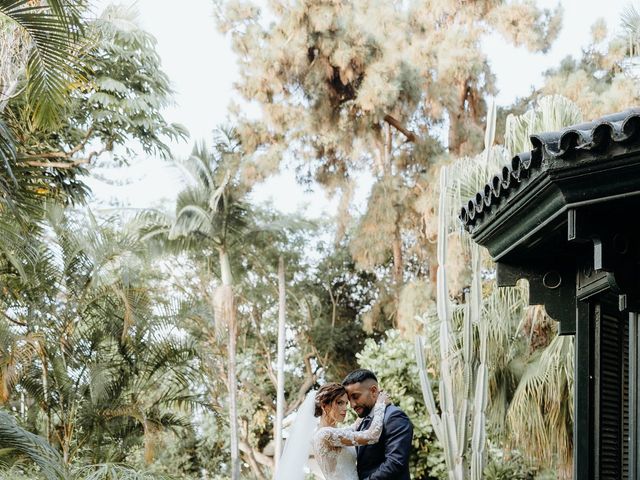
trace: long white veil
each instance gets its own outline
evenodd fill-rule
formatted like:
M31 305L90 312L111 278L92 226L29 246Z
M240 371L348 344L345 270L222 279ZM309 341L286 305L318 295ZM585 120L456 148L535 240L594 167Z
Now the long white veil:
M275 480L301 480L305 478L304 468L308 460L311 445L312 437L318 422L318 418L314 416L316 390L311 390L298 410L285 445L283 453L278 463L278 467Z

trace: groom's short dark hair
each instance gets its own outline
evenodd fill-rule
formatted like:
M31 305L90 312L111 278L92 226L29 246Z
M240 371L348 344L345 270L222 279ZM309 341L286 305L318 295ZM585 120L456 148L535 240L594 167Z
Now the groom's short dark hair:
M365 369L357 369L348 374L342 381L342 385L345 386L349 385L363 382L370 379L375 381L377 384L377 378L375 374L371 370Z

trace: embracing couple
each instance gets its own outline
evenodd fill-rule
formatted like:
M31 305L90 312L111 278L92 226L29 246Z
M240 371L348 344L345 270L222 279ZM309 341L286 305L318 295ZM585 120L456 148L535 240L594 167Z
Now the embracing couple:
M406 414L390 403L388 396L380 390L375 374L369 370L361 369L349 373L341 384L331 383L324 385L316 392L311 392L299 410L278 469L277 479L288 480L303 478L302 469L308 455L309 440L315 458L326 480L410 480L408 462L412 443L413 427ZM338 426L345 418L349 403L359 418L353 425L345 427Z

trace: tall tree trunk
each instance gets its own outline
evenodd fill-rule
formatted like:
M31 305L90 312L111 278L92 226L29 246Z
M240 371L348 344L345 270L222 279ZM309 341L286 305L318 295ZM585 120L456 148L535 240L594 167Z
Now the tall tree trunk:
M274 474L274 479L278 466L280 456L282 452L282 430L285 407L284 385L285 347L286 306L285 287L285 279L284 260L280 256L278 270L279 296L278 346L277 369L277 390L276 413L275 438L275 448L274 459L275 463Z
M393 275L396 289L399 290L403 283L403 265L402 242L401 232L399 224L396 222L393 243ZM398 222L401 220L398 217Z
M41 352L42 370L42 377L43 397L46 416L45 429L45 437L49 443L51 441L51 424L52 424L50 411L49 404L49 387L48 383L47 360L45 354ZM41 346L42 350L44 348Z
M219 249L219 258L221 270L222 284L215 292L214 304L218 325L223 322L228 330L228 373L229 407L231 462L231 480L239 480L240 474L239 437L237 403L237 377L236 370L237 366L236 353L237 329L235 300L232 286L233 282L228 254L225 249Z

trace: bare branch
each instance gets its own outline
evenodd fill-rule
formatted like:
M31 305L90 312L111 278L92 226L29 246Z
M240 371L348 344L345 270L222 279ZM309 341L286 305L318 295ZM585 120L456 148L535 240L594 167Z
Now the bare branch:
M395 128L403 134L408 140L406 141L415 142L417 138L415 134L402 125L399 121L392 116L388 114L383 118L387 123Z
M252 456L255 461L260 464L268 467L273 469L273 459L270 457L260 452L252 449L246 442L242 441L238 444L241 451L249 456Z
M85 158L81 158L66 162L52 162L33 160L29 160L23 161L24 164L29 166L36 167L66 169L74 168L80 165L88 164L96 157L105 152L107 149L106 147L100 150L92 152ZM37 157L39 158L61 158L52 153L50 154L44 154ZM34 157L25 157L29 159ZM48 157L44 156L46 155L51 155ZM69 157L61 157L65 159Z

